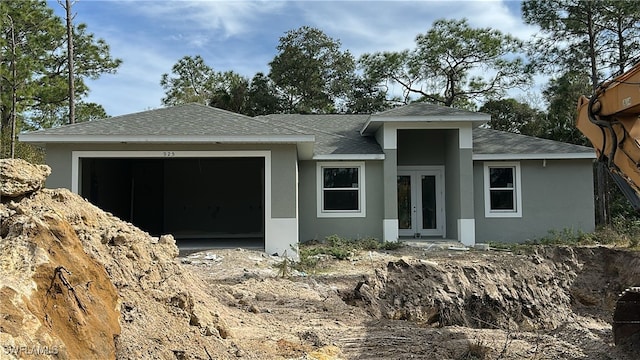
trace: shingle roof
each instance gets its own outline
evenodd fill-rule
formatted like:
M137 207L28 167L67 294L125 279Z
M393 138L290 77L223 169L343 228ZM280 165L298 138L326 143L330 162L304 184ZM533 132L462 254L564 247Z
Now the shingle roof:
M488 117L488 114L463 110L421 102L416 102L406 105L388 110L372 115L373 118L380 117L459 117L467 118L469 120L473 120L479 117Z
M314 135L316 140L314 148L314 155L357 154L383 154L382 150L373 137L363 136L360 135L360 130L369 117L369 115L310 115L288 114L265 115L257 118L271 124L291 127L302 133Z
M386 111L376 115L320 115L274 114L254 118L200 104L188 104L124 115L106 119L69 125L22 134L21 140L29 142L73 142L81 138L101 137L113 141L139 136L169 141L179 137L185 142L208 141L213 138L231 141L238 137L251 137L260 143L267 138L308 143L315 140L313 147L314 156L331 155L382 155L383 151L373 136L362 136L360 130L376 116L423 116L427 114L446 116L463 115L467 118L474 113L422 103L415 103L407 106ZM513 158L521 155L525 158L549 158L549 154L558 157L594 157L592 148L483 128L474 128L473 133L473 149L474 159L480 159L508 155Z
M226 136L249 135L263 136L276 135L301 135L296 130L276 124L266 124L251 117L208 106L193 103L135 113L94 121L61 126L56 128L45 129L26 133L29 137L33 136L48 135L87 136L97 135L104 136L205 136Z
M474 158L482 157L482 155L504 155L509 154L514 156L525 155L530 158L538 155L542 158L547 157L551 154L556 156L571 155L588 158L595 157L593 148L524 135L490 129L480 128L473 129L473 150Z

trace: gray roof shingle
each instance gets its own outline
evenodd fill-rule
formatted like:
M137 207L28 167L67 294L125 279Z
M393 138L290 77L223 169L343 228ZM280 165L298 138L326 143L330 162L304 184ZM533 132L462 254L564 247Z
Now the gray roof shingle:
M357 154L383 154L382 150L373 137L363 136L360 135L360 130L369 117L369 115L311 115L289 114L276 114L257 117L270 124L286 126L291 127L302 133L314 135L316 139L314 150L314 155Z
M492 129L478 128L473 129L473 151L474 155L494 155L511 154L516 155L555 154L559 155L566 154L581 154L587 157L594 154L594 150L588 147L551 140L507 132Z
M406 105L388 110L372 115L372 118L381 117L463 117L473 120L479 117L487 117L487 114L458 109L421 102L416 102Z
M157 109L94 121L61 126L56 128L44 129L28 133L29 136L50 135L63 135L92 136L96 135L109 136L226 136L251 135L261 136L280 135L300 135L299 131L277 124L268 124L258 121L254 118L228 111L199 104L192 103L177 106Z

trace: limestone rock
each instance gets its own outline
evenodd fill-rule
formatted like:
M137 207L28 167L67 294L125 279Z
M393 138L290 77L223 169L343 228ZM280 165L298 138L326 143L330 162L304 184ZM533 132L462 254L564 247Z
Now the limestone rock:
M31 193L42 188L46 179L51 174L51 168L46 165L33 165L21 159L0 159L0 196L12 198Z

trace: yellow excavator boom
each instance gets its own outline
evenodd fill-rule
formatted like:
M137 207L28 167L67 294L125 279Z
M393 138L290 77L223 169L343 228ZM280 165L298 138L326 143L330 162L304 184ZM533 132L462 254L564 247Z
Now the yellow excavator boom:
M590 140L598 156L598 160L605 164L620 187L635 208L640 210L640 141L640 62L628 71L599 86L590 99L582 95L578 102L578 117L576 123L577 128Z

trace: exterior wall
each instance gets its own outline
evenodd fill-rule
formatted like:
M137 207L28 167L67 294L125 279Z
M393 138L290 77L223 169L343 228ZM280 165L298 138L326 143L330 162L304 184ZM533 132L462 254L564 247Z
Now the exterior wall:
M485 217L484 186L484 161L474 161L476 232L477 242L521 242L547 236L550 230L572 229L577 231L592 232L595 227L594 212L592 159L577 159L575 160L525 160L519 161L521 169L522 217L503 218Z
M447 229L446 237L450 239L458 239L457 219L460 218L461 211L460 206L461 195L460 190L461 183L460 172L461 161L459 151L459 143L457 131L455 132L450 131L446 136L447 145L444 152L446 161L445 172L446 187L445 188L445 202L447 218L446 230Z
M269 153L271 167L267 170L271 175L269 183L271 184L269 193L272 200L270 208L266 209L265 250L270 253L283 253L285 249L291 254L290 244L297 244L298 238L297 187L297 154L295 145L238 145L222 144L218 145L162 144L74 144L70 145L48 144L46 151L46 163L52 167L52 173L47 180L46 186L50 188L57 188L61 187L72 189L73 183L80 181L72 178L73 159L72 151L143 151L152 152L155 157L162 157L167 152L171 152L175 156L181 156L180 151L223 151L227 152L260 151Z
M366 217L318 218L317 213L317 193L318 189L317 178L317 161L299 161L299 187L300 241L317 240L323 240L328 236L335 234L344 237L356 239L358 238L373 237L377 239L382 239L383 233L382 225L384 216L383 189L383 161L365 161L365 185L366 207Z
M398 130L398 157L397 166L440 165L445 166L445 198L446 230L444 237L451 239L458 239L468 245L475 243L473 224L474 212L474 202L473 193L474 189L472 151L470 141L463 141L470 128L461 128L459 129L416 129Z

